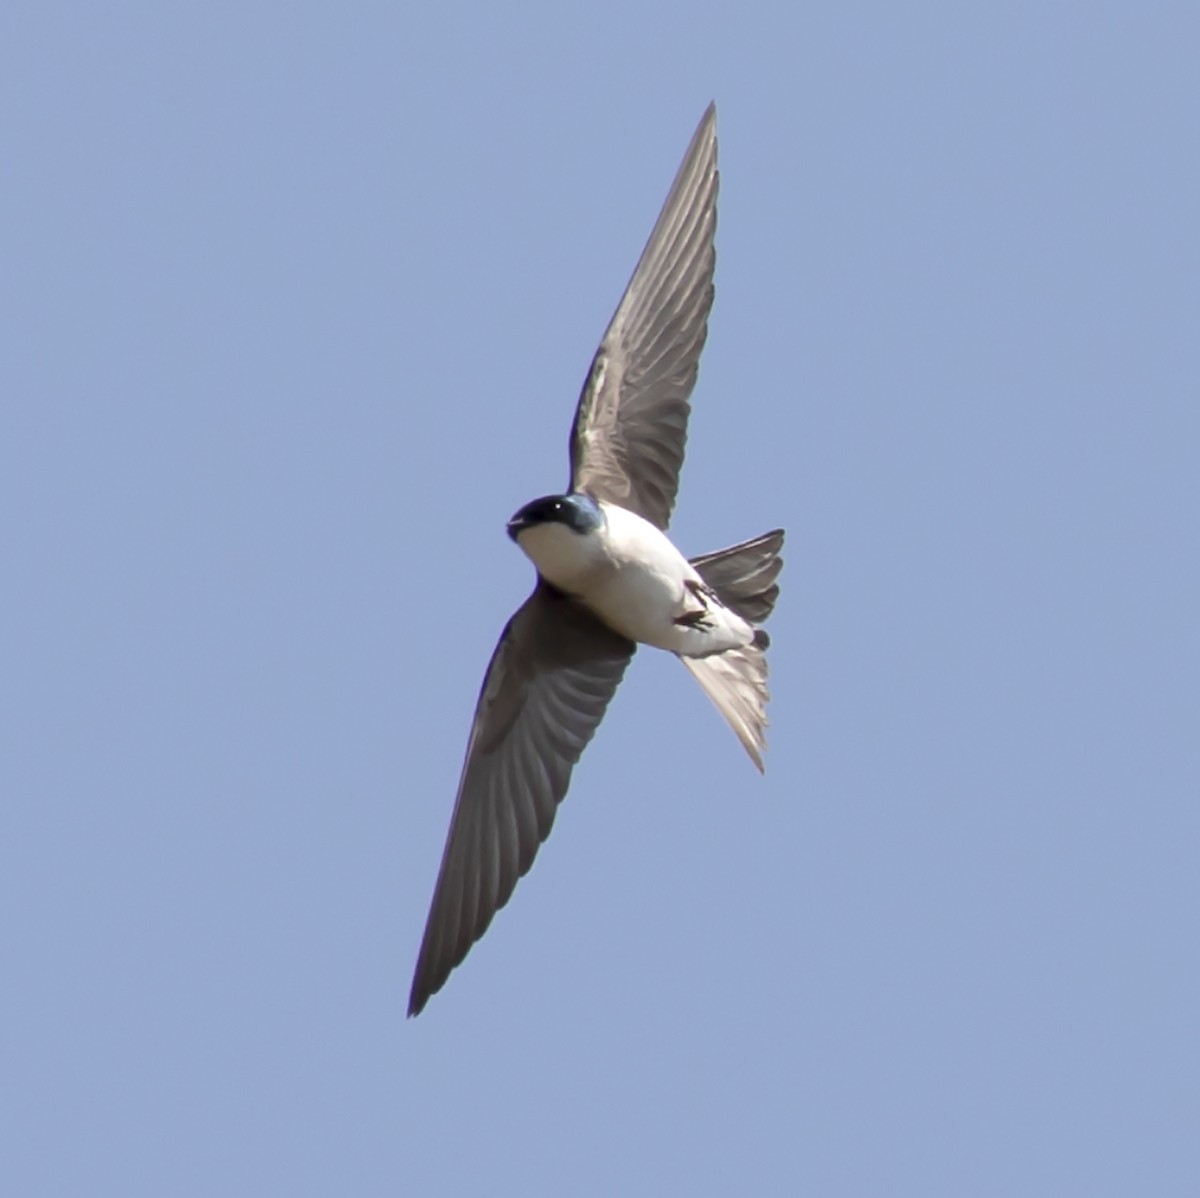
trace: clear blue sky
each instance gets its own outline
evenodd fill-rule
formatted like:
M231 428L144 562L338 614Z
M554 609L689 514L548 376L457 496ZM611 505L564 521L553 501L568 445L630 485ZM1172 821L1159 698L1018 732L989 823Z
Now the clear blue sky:
M0 22L0 1192L16 1196L407 1195L1189 1195L1200 1193L1200 503L1200 17L1194 4L642 5L8 5ZM676 661L643 652L582 764L549 844L485 939L416 1022L403 1011L479 682L499 630L532 581L503 524L517 506L566 482L566 436L579 385L698 118L717 99L722 171L716 298L674 534L690 554L786 525L785 590L773 623L773 726L765 780Z

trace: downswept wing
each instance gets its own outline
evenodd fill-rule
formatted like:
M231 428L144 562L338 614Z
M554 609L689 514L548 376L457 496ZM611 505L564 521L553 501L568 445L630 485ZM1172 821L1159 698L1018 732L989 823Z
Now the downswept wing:
M474 719L454 811L411 990L408 1013L416 1016L485 931L497 910L506 903L550 831L573 768L598 725L635 650L635 643L611 631L579 604L540 583L506 626L485 676Z
M696 130L656 224L595 357L581 393L571 437L571 488L632 510L660 528L666 529L675 500L685 448L690 404L714 293L716 205L718 186L715 105L710 105Z

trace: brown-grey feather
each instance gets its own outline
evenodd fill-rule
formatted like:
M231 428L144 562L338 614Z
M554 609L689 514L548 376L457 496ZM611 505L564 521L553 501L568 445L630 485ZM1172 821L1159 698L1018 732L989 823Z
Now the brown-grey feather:
M409 1015L417 1014L487 929L496 911L506 903L551 829L572 770L594 732L634 652L635 644L608 629L576 602L540 584L508 623L494 654L480 694L455 807L410 995Z
M692 558L691 563L708 585L716 591L722 602L751 623L762 623L771 613L779 594L779 588L775 581L784 563L779 555L786 535L779 529L732 547Z
M766 639L757 637L753 644L701 659L681 658L734 731L757 767L763 769L762 753L765 747L766 707L770 697L767 685ZM784 540L784 530L775 530L749 541L691 559L692 565L725 605L753 624L761 623L771 614L780 591L775 581L783 565L780 553Z
M674 504L685 447L690 395L694 386L713 298L714 245L718 175L716 164L715 110L710 106L695 134L629 284L597 352L580 396L571 438L572 488L624 506L665 530Z

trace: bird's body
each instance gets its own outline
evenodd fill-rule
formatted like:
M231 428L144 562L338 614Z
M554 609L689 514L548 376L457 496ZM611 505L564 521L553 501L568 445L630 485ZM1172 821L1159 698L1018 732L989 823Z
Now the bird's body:
M612 629L638 643L689 657L702 657L753 643L756 630L745 620L727 608L665 534L643 518L615 504L599 502L602 524L581 534L558 522L539 523L516 535L517 542L547 582L576 599Z
M770 614L777 598L782 530L688 561L666 535L683 458L690 401L712 301L717 188L715 110L711 105L697 129L654 229L595 357L578 402L571 440L571 479L567 492L526 503L508 522L508 532L537 568L537 583L500 638L481 689L451 824L410 994L409 1015L417 1014L485 931L548 835L572 773L639 643L676 654L711 698L761 771L766 721L766 634L758 627Z

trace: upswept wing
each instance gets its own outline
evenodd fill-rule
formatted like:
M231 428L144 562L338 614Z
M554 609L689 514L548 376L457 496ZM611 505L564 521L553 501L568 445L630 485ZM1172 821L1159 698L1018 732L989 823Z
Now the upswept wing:
M558 805L566 793L572 770L599 723L636 648L634 643L608 629L580 605L541 582L505 627L486 674L478 702L451 824L410 994L409 1015L417 1015L487 929L496 911L508 901L519 878L529 870L539 846L550 833Z
M718 187L715 105L710 105L696 130L656 224L595 357L581 393L571 437L571 487L631 510L665 530L675 501L685 448L690 404L714 293L716 204Z

